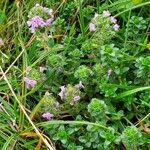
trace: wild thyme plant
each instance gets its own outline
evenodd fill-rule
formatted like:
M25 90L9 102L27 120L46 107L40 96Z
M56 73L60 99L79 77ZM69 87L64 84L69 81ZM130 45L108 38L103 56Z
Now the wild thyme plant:
M0 145L3 150L12 148L17 150L26 149L33 149L84 150L88 149L103 150L120 150L124 149L129 150L146 150L150 149L150 142L149 138L150 130L149 125L150 107L149 102L150 98L149 85L150 62L149 26L150 22L149 15L149 8L150 2L142 0L121 0L91 1L67 0L69 1L47 0L29 1L23 2L18 1L11 2L2 0L0 3L0 115L1 119L0 124Z

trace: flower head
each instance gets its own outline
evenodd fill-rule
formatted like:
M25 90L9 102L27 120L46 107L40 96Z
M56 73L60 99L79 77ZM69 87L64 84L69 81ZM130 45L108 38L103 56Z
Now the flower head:
M116 25L113 25L113 29L116 31L120 30L119 29L119 25L118 24L114 24Z
M46 7L44 7L38 4L36 4L31 10L29 13L29 16L28 14L29 20L27 22L29 29L30 27L31 33L35 33L36 29L40 27L46 27L52 24L52 23L54 19L53 10ZM37 15L37 14L41 14L42 16ZM45 17L42 17L43 16Z
M35 80L29 79L28 77L24 77L24 81L26 84L27 89L33 88L37 85L37 81Z
M94 32L96 29L96 25L94 23L90 23L89 26L89 30L90 32Z
M51 120L54 115L49 112L46 112L42 114L42 117L47 120Z
M28 25L31 31L31 33L34 33L37 28L40 27L44 27L46 25L43 19L39 16L36 16L27 21L27 25Z
M62 92L65 92L65 86L61 86L60 88Z
M103 15L102 13L103 17L109 17L111 15L109 11L107 10L108 11L103 11Z
M117 23L117 19L114 17L112 16L110 17L111 23L116 24Z
M76 96L73 98L74 102L76 102L80 100L80 96L78 96L80 95Z

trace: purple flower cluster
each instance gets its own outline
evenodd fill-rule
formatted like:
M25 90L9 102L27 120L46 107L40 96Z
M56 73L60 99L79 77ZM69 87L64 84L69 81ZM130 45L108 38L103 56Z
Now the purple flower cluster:
M113 29L116 31L120 30L119 29L119 25L117 23L117 19L113 16L111 16L111 14L108 10L104 10L102 14L103 17L109 17L111 22L113 25ZM89 25L89 31L92 32L96 31L96 25L95 24L91 22ZM98 15L97 12L94 17L95 20Z
M37 28L40 27L44 27L45 26L45 22L44 21L41 17L37 16L36 16L32 18L27 21L27 24L31 31L31 33L34 33Z
M37 85L37 81L35 80L29 79L28 77L24 77L24 81L26 84L27 89L29 89L33 88Z
M119 25L118 24L114 24L113 27L114 30L117 31L119 30Z
M66 88L67 89L65 86L61 86L60 88L61 90L58 95L59 95L62 101L65 97L66 96L68 95L67 92ZM76 93L71 93L72 98L73 96L73 101L76 102L80 100L81 98L79 94L78 96L79 92L78 94ZM73 87L77 88L76 89L75 88L76 92L85 87L84 86L82 83L82 81L81 81Z
M42 117L47 120L48 120L48 121L52 119L53 116L54 118L54 115L49 112L46 112L42 114Z
M104 16L102 17L109 17L111 15L109 11L108 10L104 10L102 15Z
M27 24L32 34L33 33L35 32L37 28L42 27L48 26L51 25L52 21L53 23L53 19L52 18L45 20L47 21L42 20L44 19L39 16L36 16L32 18L27 21Z
M96 29L96 25L95 24L91 22L89 25L89 30L90 32L94 32Z
M31 18L27 21L27 24L31 32L31 33L35 33L36 29L40 27L45 27L51 25L54 19L54 17L52 13L53 13L53 10L45 7L43 7L38 4L36 4L34 8L33 7L34 12L41 12L45 13L45 16L47 16L47 19L44 19L38 15L36 14L33 18L33 14L32 16L30 11L30 15L27 17Z
M116 24L117 23L117 19L114 17L112 16L110 17L111 23Z
M113 25L113 29L116 31L120 30L119 29L119 25L117 23L117 19L113 16L111 16L111 13L107 10L108 11L103 11L103 17L110 17L110 20Z

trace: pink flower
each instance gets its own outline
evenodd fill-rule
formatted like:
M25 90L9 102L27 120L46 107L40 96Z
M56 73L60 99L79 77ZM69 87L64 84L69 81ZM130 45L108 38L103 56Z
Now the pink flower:
M0 46L3 46L4 44L4 43L1 37L0 40Z
M112 23L116 24L117 23L117 19L115 17L111 16L110 18L111 22Z
M60 88L61 90L59 94L58 94L62 100L63 98L64 100L65 92L65 86L61 86Z
M109 11L107 10L108 11L103 11L103 15L102 13L103 17L109 17L111 15Z
M39 16L36 16L32 18L28 21L27 20L27 24L31 31L31 33L34 33L38 27L44 27L46 25L43 19Z
M84 84L83 86L82 81L80 81L79 84L75 85L75 87L80 89L85 87L84 86Z
M36 4L33 10L36 12L40 12L39 11L41 12L39 13L43 15L47 17L45 18L43 18L37 15L37 16L32 17L30 13L29 13L28 17L30 18L27 22L27 24L31 32L31 33L35 33L36 29L38 29L40 27L46 27L52 24L52 23L54 19L53 10L46 7L42 7L41 5L37 4Z
M37 81L35 80L29 79L28 77L24 77L24 81L26 84L27 89L33 88L37 85Z
M116 31L120 30L119 29L119 25L118 24L114 24L116 25L113 25L113 29Z
M51 120L54 115L49 112L46 112L42 114L42 117L47 120Z
M41 73L45 72L43 71L46 70L46 68L42 66L40 66L39 69Z
M90 32L94 32L96 29L96 25L94 23L90 23L89 26L89 30Z
M62 92L65 92L65 86L61 86L60 88Z
M80 100L80 96L76 96L73 98L74 102L76 102Z

